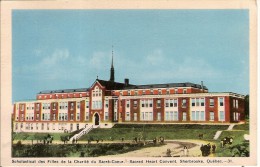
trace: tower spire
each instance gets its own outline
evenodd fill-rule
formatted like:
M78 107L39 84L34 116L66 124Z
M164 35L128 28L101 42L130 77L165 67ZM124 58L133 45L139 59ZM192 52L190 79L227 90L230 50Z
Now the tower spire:
M113 63L113 44L112 46L112 59L111 68L114 68Z
M113 59L113 53L114 55L113 50L113 44L112 46L112 59L110 73L110 81L113 82L114 82L115 78L114 76L114 72Z

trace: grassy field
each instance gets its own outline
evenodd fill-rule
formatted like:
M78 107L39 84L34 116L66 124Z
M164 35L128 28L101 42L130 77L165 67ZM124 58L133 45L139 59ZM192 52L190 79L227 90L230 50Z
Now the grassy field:
M113 128L107 129L100 129L102 128L95 129L80 138L80 141L95 140L113 141L115 145L105 144L98 144L94 143L83 149L83 148L77 146L73 146L69 144L64 145L56 146L28 145L29 146L23 145L19 146L18 144L13 145L13 155L18 156L34 156L34 154L41 156L53 156L53 155L58 157L67 156L71 157L109 155L119 153L116 149L119 147L123 147L124 152L126 152L137 149L139 149L142 147L131 145L131 142L135 137L141 139L152 140L161 136L166 140L199 140L206 141L217 145L215 156L220 157L228 157L233 156L232 152L235 147L240 148L242 144L249 151L248 143L245 143L243 138L244 134L249 134L249 123L246 124L236 125L232 131L227 131L228 125L203 125L181 124L175 125L171 124L159 125L153 125L149 124L143 125L137 124L133 125L127 124L116 124ZM14 140L18 141L19 140L42 140L49 134L53 136L54 140L60 141L62 136L71 136L77 132L72 133L14 133ZM233 137L234 141L232 145L227 145L222 149L220 145L220 141L225 137ZM221 129L222 133L218 140L213 140L214 134ZM53 149L53 147L58 147L56 148L64 150L60 152L59 151L54 154L50 153L49 149ZM126 145L122 146L121 138L124 138L124 141L130 145ZM97 151L101 149L106 150L104 154ZM203 134L203 139L199 139L198 134ZM44 152L38 150L40 148L44 148ZM34 153L36 148L38 152ZM70 149L74 151L69 152Z
M226 125L215 125L217 126L211 125L167 125L135 125L123 124L119 125L119 124L112 127L114 128L108 129L94 129L90 132L81 138L79 139L82 140L94 139L95 140L100 139L107 140L111 140L111 138L114 140L120 140L123 138L126 140L133 140L135 137L140 138L144 138L148 140L152 140L157 137L157 138L161 136L165 138L165 140L188 139L198 139L198 134L203 134L203 139L208 140L212 140L217 130L224 130L228 128L228 126Z

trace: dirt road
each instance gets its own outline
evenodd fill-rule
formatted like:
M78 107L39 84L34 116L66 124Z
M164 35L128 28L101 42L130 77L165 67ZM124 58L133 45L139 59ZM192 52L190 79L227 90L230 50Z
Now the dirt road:
M129 152L121 154L113 155L109 155L109 157L163 157L167 155L167 150L170 150L170 154L171 156L182 157L188 156L189 157L198 157L202 156L201 154L200 147L202 144L206 144L210 143L210 142L199 140L190 140L184 141L186 140L179 141L175 140L171 140L169 141L165 141L166 143L167 144L159 147L150 147L142 149ZM185 145L188 149L186 156L185 154L184 147ZM215 155L210 155L213 156Z

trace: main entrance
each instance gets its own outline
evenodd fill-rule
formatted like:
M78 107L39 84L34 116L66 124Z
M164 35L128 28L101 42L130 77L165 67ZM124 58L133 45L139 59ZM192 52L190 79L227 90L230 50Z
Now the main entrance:
M98 113L95 113L94 115L95 125L99 125L99 117Z

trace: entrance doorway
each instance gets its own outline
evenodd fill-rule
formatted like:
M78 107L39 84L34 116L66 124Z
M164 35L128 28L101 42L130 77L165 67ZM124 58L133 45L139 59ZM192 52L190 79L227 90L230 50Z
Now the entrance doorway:
M95 113L94 117L95 123L95 125L99 125L99 117L98 113Z

